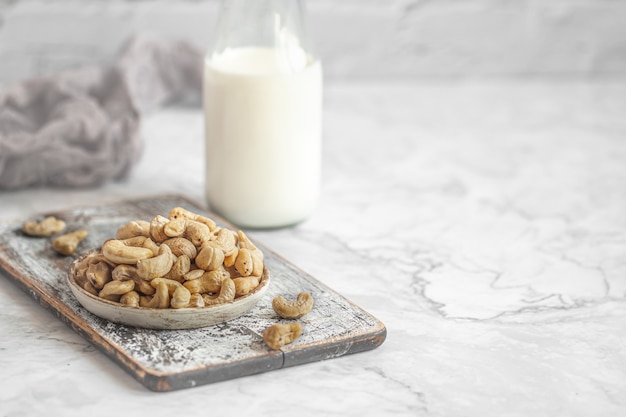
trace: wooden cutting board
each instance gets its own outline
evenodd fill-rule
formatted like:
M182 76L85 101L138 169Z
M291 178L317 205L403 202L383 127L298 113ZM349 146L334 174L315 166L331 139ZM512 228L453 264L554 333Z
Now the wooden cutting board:
M336 358L345 355L374 349L385 341L386 327L377 319L339 294L262 245L255 242L264 253L266 264L271 272L272 281L264 298L246 315L224 324L193 330L152 330L114 324L91 314L80 305L73 296L66 281L67 271L71 262L82 253L98 247L107 239L113 237L118 227L131 220L143 219L148 221L157 214L166 215L172 207L180 206L216 219L222 226L237 229L183 196L168 195L154 198L126 201L106 206L76 208L42 215L55 215L67 223L67 231L85 227L90 234L82 243L74 256L59 256L51 247L51 238L32 238L21 232L22 223L27 219L0 223L0 267L39 303L53 312L76 332L96 346L146 387L154 391L168 391L187 388L321 360ZM294 298L301 291L310 292L316 301L313 310L300 320L304 329L302 336L295 342L278 350L270 350L262 340L262 332L268 326L280 320L271 307L271 300L279 294Z

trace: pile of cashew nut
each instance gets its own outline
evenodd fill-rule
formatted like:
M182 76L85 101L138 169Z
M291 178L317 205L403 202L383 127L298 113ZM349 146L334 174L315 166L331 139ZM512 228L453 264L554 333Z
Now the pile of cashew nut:
M106 240L100 249L85 256L76 267L76 282L85 290L104 299L132 307L173 308L202 307L231 302L250 293L259 285L264 271L263 254L240 229L236 232L218 225L211 219L177 206L170 211L168 217L157 215L150 222L141 220L132 221L121 226L116 232L115 239Z

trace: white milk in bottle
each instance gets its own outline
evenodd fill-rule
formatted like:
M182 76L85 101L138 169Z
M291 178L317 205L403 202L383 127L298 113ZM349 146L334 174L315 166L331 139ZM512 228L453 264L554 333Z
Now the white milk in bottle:
M206 144L206 196L211 209L241 227L265 228L291 225L306 219L315 208L319 195L321 172L322 71L320 62L303 49L293 35L282 28L276 35L275 45L223 47L206 58L204 78L204 101Z

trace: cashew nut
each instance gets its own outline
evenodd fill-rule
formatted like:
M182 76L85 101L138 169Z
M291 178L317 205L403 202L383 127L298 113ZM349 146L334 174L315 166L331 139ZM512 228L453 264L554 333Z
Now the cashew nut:
M234 265L239 274L244 277L252 275L254 267L252 255L251 251L245 248L241 248L238 252Z
M135 289L145 295L153 295L155 291L154 287L151 286L149 281L142 279L137 273L137 269L135 266L124 264L120 264L113 269L112 274L112 279L119 281L132 280L135 284Z
M105 284L100 292L98 293L99 297L111 300L112 301L117 301L121 295L125 294L133 290L135 285L134 281L130 280L124 281L110 281Z
M149 236L150 223L141 219L136 221L131 221L119 227L116 232L116 239L121 240L138 236L150 237Z
M184 275L185 280L190 281L199 279L207 272L201 269L193 269Z
M171 307L178 309L179 308L183 308L188 306L190 302L191 295L190 291L177 281L169 279L163 278L156 278L151 281L151 285L155 287L162 284L166 285L168 289L168 293L170 297L170 301Z
M86 272L86 277L93 287L98 290L102 289L107 282L111 281L111 272L110 268L106 263L102 262L97 262L89 265Z
M202 223L192 220L186 220L186 226L185 231L183 235L186 239L190 240L194 246L198 247L202 246L211 240L212 236L210 228L206 224Z
M191 263L190 258L186 255L182 255L177 257L173 264L171 269L162 277L172 279L181 283L185 280L185 275L190 271Z
M144 279L151 280L155 278L162 277L169 272L176 258L172 253L168 245L161 245L158 255L151 258L141 259L137 261L137 274Z
M138 247L143 247L145 243L145 241L150 238L143 236L135 236L123 239L118 239L123 242L123 244L127 246Z
M115 267L112 272L112 279L118 281L129 280L133 280L137 276L136 267L131 265L125 264L120 264Z
M168 308L170 304L170 300L168 286L164 283L159 283L156 287L156 293L152 296L141 296L139 305L142 307L153 308Z
M123 305L131 307L139 307L140 297L139 293L133 290L121 296L119 302Z
M255 275L258 276L262 275L264 266L263 261L264 257L262 251L255 246L248 237L243 231L239 230L238 233L239 251L245 250L249 251L251 258L252 258L253 268L251 275Z
M237 247L234 252L228 256L225 256L224 259L223 265L226 267L233 267L235 263L236 259L238 255L239 250Z
M185 209L181 207L176 207L171 209L168 216L170 220L178 219L182 218L184 219L193 220L205 224L212 232L216 227L216 222L209 218L192 212Z
M211 245L207 245L202 248L196 257L195 262L198 267L208 271L214 270L220 267L224 262L224 253L222 249L215 247Z
M192 242L185 238L180 237L176 237L165 240L162 244L169 246L173 254L177 256L186 255L190 260L194 260L197 254L197 250Z
M187 280L183 285L192 293L215 293L222 290L223 282L225 279L224 275L220 271L216 270L214 271L203 272L199 279L195 279Z
M220 248L224 251L224 256L229 256L233 254L237 249L237 234L230 230L225 228L221 228L217 233L214 240L213 239L212 244Z
M53 240L52 247L59 253L63 255L70 255L74 253L79 243L87 237L88 233L85 229L81 229L62 235Z
M98 295L98 290L91 284L92 283L88 281L83 285L83 289L85 289L85 290L93 295Z
M275 311L280 317L288 319L294 319L302 317L311 311L314 303L314 298L308 293L302 292L298 294L296 301L287 301L284 297L280 296L273 299L272 306Z
M191 294L191 295L188 307L196 308L205 307L204 300L201 294L195 293L193 294Z
M23 232L31 236L46 237L51 236L64 230L66 226L65 222L53 216L48 216L39 222L35 221L28 221L23 224L22 228Z
M241 296L246 295L256 288L259 284L260 280L260 277L254 276L243 277L233 278L233 283L234 281L236 291L235 292L237 297Z
M222 281L222 284L218 296L214 298L205 293L203 296L204 302L206 306L225 303L234 301L235 295L235 285L232 279L227 278Z
M143 241L142 245L137 245L151 250L153 254L153 256L157 256L159 252L160 246L150 238L148 237Z
M164 234L170 237L176 237L180 236L185 232L186 224L186 219L180 218L178 219L174 219L164 224L163 230Z
M100 288L109 280L105 266L111 267L113 264L104 258L100 252L91 253L79 262L76 269L76 283L92 294L97 295L97 290L90 281L92 280L101 282ZM99 268L102 272L99 273L104 275L96 279L96 278L90 275L95 273L96 269L95 268ZM92 266L100 263L104 266L96 267L92 267ZM89 271L90 277L86 276Z
M284 346L293 342L302 334L302 325L298 322L291 322L293 323L279 324L275 324L265 329L263 333L263 341L272 349L279 349Z
M252 242L248 237L243 231L239 230L238 233L238 240L240 248L244 248L249 250L253 252L261 252Z
M86 271L87 273L88 266L80 267L82 266L78 265L75 270L76 272L75 276L75 280L76 282L79 286L84 288L86 283L90 282L89 281L86 276Z
M164 231L164 227L170 220L160 215L156 215L151 221L150 224L150 228L149 232L150 236L155 242L160 243L166 240L170 237Z
M152 250L146 248L133 246L129 246L125 241L113 239L105 242L102 247L102 255L110 261L117 264L128 264L135 265L139 260L153 257L153 253Z
M107 259L100 250L95 252L91 252L80 262L78 267L79 269L85 267L89 266L89 265L94 263L103 262L113 268L117 265L116 264Z

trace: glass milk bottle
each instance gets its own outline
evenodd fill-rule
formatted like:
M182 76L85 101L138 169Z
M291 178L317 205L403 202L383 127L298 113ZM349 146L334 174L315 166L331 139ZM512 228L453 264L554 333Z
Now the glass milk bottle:
M313 211L318 200L321 175L322 70L320 61L312 52L305 26L304 0L222 0L213 48L206 57L204 75L204 102L206 145L206 196L211 209L240 227L269 228L293 225L307 218Z

